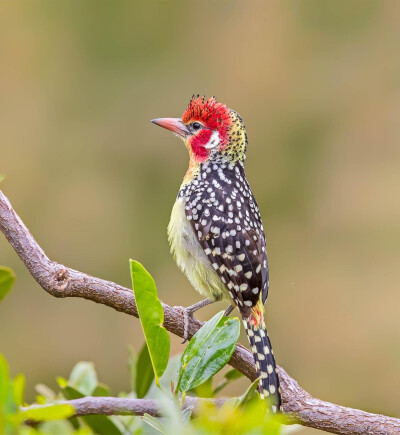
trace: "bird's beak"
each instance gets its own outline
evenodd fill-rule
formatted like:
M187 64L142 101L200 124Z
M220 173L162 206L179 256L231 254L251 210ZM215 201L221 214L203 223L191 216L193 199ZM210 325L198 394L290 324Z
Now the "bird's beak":
M151 120L151 122L162 127L171 131L185 138L190 134L190 133L187 127L182 121L180 118L157 118L159 119L155 119Z

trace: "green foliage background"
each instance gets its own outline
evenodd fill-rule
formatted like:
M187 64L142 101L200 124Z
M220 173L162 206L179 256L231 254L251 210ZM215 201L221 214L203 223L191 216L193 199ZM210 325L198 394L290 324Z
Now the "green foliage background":
M339 0L331 3L314 0L247 2L122 1L4 2L0 5L0 138L1 148L0 171L8 176L1 186L49 256L67 265L130 286L127 258L136 258L148 267L157 282L160 297L172 305L189 305L199 298L175 266L169 254L166 231L169 214L187 164L186 152L178 140L148 123L155 116L180 116L192 93L214 94L244 116L250 141L247 164L248 177L261 208L267 234L271 273L268 326L277 359L308 391L324 399L393 415L399 415L400 318L398 311L397 269L400 258L399 151L400 75L399 26L400 4L395 0ZM102 379L115 391L127 390L126 349L129 342L139 349L143 341L137 321L107 308L80 300L55 300L39 288L4 240L0 244L0 263L13 267L18 277L13 291L0 304L0 347L15 372L27 374L27 398L34 396L33 385L41 381L55 388L54 378L81 360L95 361ZM248 384L243 378L225 390L238 395ZM205 320L224 306L206 308L199 316ZM179 339L171 340L171 354L183 351Z
M239 336L240 322L238 318L224 317L224 310L216 314L194 334L181 357L169 358L170 338L164 327L160 302L154 280L145 268L138 262L130 260L132 283L143 332L146 342L138 355L131 347L129 359L130 390L114 394L113 399L122 398L134 399L139 398L156 399L157 410L162 415L156 418L146 412L141 416L134 416L125 409L120 416L115 408L112 416L99 414L73 416L80 413L75 400L88 396L93 409L95 400L107 400L111 393L107 385L99 383L94 363L81 361L75 365L68 379L57 377L57 389L53 390L44 384L37 384L35 388L38 393L33 404L28 404L25 398L25 377L21 373L11 378L8 363L0 353L0 433L6 435L77 435L168 434L172 433L189 435L200 434L247 434L280 435L282 419L267 412L270 408L267 401L260 398L256 391L258 379L254 380L240 397L232 397L219 407L209 401L230 383L240 378L242 374L235 369L225 370L223 382L214 386L214 375L224 368L233 353ZM1 268L0 293L11 288L7 278L13 275L12 269ZM198 403L196 409L192 406L183 407L187 394L200 398L207 397L207 403ZM289 428L284 433L292 432L294 428Z

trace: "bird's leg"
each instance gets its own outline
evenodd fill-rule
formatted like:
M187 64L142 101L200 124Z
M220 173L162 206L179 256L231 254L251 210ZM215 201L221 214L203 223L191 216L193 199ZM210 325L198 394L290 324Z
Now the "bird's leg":
M229 316L230 314L234 309L235 308L234 305L229 305L225 311L224 314L224 316Z
M200 309L214 302L208 298L205 299L197 303L183 309L184 332L183 336L184 340L182 343L183 344L187 341L188 337L189 321L189 317L193 316L194 313Z

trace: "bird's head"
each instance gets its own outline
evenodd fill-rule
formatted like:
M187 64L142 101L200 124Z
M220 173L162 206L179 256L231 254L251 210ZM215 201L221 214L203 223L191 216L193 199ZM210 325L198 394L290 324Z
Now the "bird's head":
M225 105L217 102L213 96L207 100L203 97L193 96L181 118L161 118L152 120L152 122L160 126L169 130L182 137L189 152L191 165L198 165L214 159L223 159L232 164L245 159L247 140L244 124L240 116L234 111L230 109Z

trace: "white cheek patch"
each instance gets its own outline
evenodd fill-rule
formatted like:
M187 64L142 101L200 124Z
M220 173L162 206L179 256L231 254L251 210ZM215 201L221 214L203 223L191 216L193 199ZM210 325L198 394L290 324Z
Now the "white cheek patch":
M214 131L211 136L209 141L204 147L207 149L212 149L220 145L220 137L218 131Z

